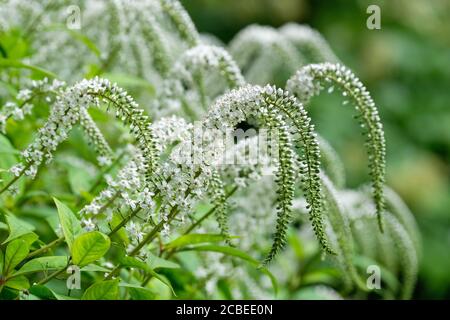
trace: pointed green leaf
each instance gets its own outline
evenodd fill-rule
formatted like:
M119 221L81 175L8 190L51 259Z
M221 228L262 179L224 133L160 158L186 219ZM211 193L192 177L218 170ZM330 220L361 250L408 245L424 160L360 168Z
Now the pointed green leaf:
M4 270L3 275L7 276L11 273L18 264L26 258L29 252L29 247L27 243L23 240L14 240L9 243L6 249L4 261Z
M176 294L174 290L170 281L165 277L164 276L157 273L152 269L150 267L148 271L147 269L147 272L167 286L172 292L175 297L176 295Z
M7 239L2 243L7 243L24 235L30 233L34 230L34 227L30 224L21 220L14 215L9 213L5 215L6 221L9 227L9 235Z
M186 235L180 236L180 237L165 245L165 249L170 249L182 247L189 245L203 243L216 242L220 242L226 240L227 238L226 236L219 234L188 234Z
M75 215L69 207L54 197L54 201L57 207L58 214L60 222L63 232L66 241L70 250L72 250L73 241L76 236L81 233L82 229L79 221Z
M120 283L120 287L124 287L127 289L132 300L154 300L155 298L155 294L151 289L142 287L138 285L126 284L122 283L121 285Z
M66 267L68 263L68 257L64 256L48 256L46 257L42 257L31 260L24 264L17 272L13 274L14 277L23 274L36 272L45 271L57 270Z
M125 245L128 245L130 241L124 228L122 226L115 234L115 236L119 238ZM122 221L123 219L119 214L115 213L114 213L111 220L110 225L111 229L113 229L117 227Z
M80 235L74 240L72 248L72 260L74 264L83 267L89 264L94 262L102 257L108 250L110 246L110 239L105 235L97 231L94 231L86 233Z
M47 70L31 65L21 62L22 61L8 59L0 58L0 66L3 67L28 69L40 74L52 78L57 78L57 76L53 73Z
M128 256L124 254L119 257L119 262L123 267L127 267L136 268L143 270L147 272L150 268L151 269L145 262L133 257Z
M53 292L54 297L58 300L79 300L79 299L72 297L64 295L57 294L56 292Z
M110 272L111 270L107 268L93 264L90 264L86 266L82 268L81 267L81 271L86 272L101 272L105 273L106 272Z
M45 300L78 300L78 299L71 297L61 295L57 293L43 285L33 285L29 290L30 293L39 298Z
M5 286L13 289L20 290L25 290L29 288L30 286L28 279L24 276L19 276L7 280L7 281L5 284Z
M20 236L22 237L17 238L23 240L27 243L30 248L32 244L38 240L38 235L33 232Z
M146 263L136 258L124 255L122 255L119 259L120 264L125 267L129 267L136 268L143 270L147 273L151 275L160 281L164 284L171 289L172 293L176 296L175 292L169 280L157 273Z
M50 289L43 285L34 285L29 288L29 292L39 298L45 300L54 300L55 298L53 293Z
M118 298L119 290L119 278L114 280L108 280L95 283L88 288L83 295L81 299L84 300L115 300Z
M171 261L167 260L164 259L150 253L146 261L149 266L153 269L164 268L173 269L180 268L180 265Z

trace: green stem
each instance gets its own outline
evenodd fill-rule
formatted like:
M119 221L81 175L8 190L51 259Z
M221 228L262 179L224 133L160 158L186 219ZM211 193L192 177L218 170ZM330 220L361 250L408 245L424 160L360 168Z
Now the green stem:
M116 191L116 193L99 209L98 214L100 214L104 212L119 196L120 195L120 191Z
M62 236L46 245L36 250L31 252L26 258L29 259L33 257L37 256L46 252L63 241L64 241L65 237L63 236Z
M189 233L194 229L200 225L203 221L213 214L213 213L217 208L218 206L216 205L209 210L199 219L186 230L183 234L184 235L188 234ZM232 196L236 191L238 187L236 186L234 186L232 190L228 193L227 193L225 197L226 199Z
M108 235L110 237L120 230L124 225L130 221L133 217L137 215L137 214L141 209L141 207L138 207L133 211L126 217L112 230L111 231Z
M20 175L15 176L0 190L0 194L2 194L4 192L13 184L20 178L22 177L24 173L32 164L33 163L28 163L19 174Z
M48 276L44 278L36 284L38 285L42 285L46 283L59 275L66 271L67 267L64 267L64 268L57 271L56 271Z

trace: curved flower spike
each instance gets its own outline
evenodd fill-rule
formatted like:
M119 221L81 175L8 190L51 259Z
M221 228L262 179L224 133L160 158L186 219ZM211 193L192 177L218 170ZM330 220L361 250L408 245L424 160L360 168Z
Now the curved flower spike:
M99 107L102 102L106 103L115 109L117 117L130 127L131 132L135 136L137 145L144 157L143 169L146 174L146 181L150 184L152 172L157 168L156 148L153 137L150 121L137 104L124 90L104 79L95 78L91 80L84 80L64 90L61 96L58 96L52 108L51 113L47 121L39 131L36 138L22 153L26 165L20 164L22 170L18 171L16 166L16 172L20 175L24 174L32 176L36 173L39 165L45 160L47 163L52 160L53 153L61 142L65 140L74 124L80 120L80 115L85 110L91 106L95 106Z
M6 122L9 118L13 118L16 122L24 119L26 115L30 114L34 108L33 102L37 97L44 98L50 104L55 98L64 94L64 90L67 88L65 83L56 79L51 82L46 78L40 80L33 80L30 87L26 88L20 90L16 97L17 103L11 102L7 103L5 108L0 111L0 118L5 120L2 124L6 124ZM112 151L109 145L95 123L87 111L86 109L80 110L80 124L97 154L100 165L108 164L114 156ZM2 128L4 133L5 129L6 128Z
M369 155L369 167L372 180L373 196L376 208L380 230L383 230L383 223L382 214L385 208L385 203L383 192L385 177L385 141L383 127L376 106L369 93L360 80L347 68L338 64L325 63L308 65L302 68L292 77L288 81L286 86L287 90L297 96L301 102L307 105L312 97L318 95L325 86L335 86L339 88L344 96L352 100L358 113L358 119L367 139L365 144Z
M264 88L248 85L232 91L220 97L209 111L204 121L204 125L208 128L217 128L224 131L228 128L233 128L239 123L250 117L260 118L266 127L278 130L278 160L279 164L276 179L278 186L278 215L276 231L272 248L262 264L266 264L270 262L283 246L286 240L286 232L290 217L296 174L294 167L296 157L288 124L286 118L293 122L299 136L296 146L303 150L303 155L300 161L300 172L302 176L302 184L309 207L311 221L315 232L323 248L330 253L334 253L326 239L324 231L322 212L322 200L319 173L319 150L310 120L302 106L280 89L276 90L274 87L268 86Z
M200 38L199 34L194 25L190 17L185 10L179 1L175 0L160 0L161 6L163 10L169 17L173 23L176 27L181 37L192 47L196 45L200 42Z

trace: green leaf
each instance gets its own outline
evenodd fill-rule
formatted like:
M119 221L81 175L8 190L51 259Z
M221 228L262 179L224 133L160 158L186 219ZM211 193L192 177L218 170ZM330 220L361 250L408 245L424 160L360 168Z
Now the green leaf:
M79 300L75 298L62 295L59 294L50 289L45 286L41 285L33 285L29 290L30 293L39 298L45 300Z
M19 239L23 240L27 243L30 248L31 246L34 242L38 240L38 235L33 232L25 234L18 238Z
M7 243L24 235L30 233L34 230L34 227L30 224L21 220L14 215L9 213L8 212L5 216L7 224L8 224L9 228L9 235L7 239L3 242L3 244Z
M23 274L43 271L57 270L66 267L68 263L68 257L64 256L49 256L45 257L42 257L31 260L24 264L17 272L13 274L14 277Z
M174 290L170 281L165 277L155 272L153 269L149 268L149 270L147 270L147 272L167 286L172 292L175 297L176 295L176 294Z
M58 214L60 222L63 232L66 241L70 250L72 250L72 246L75 238L78 234L80 234L82 230L81 225L79 221L75 215L71 210L71 209L54 197L54 201L57 207Z
M260 262L247 254L235 248L231 247L220 246L214 245L198 245L200 246L187 247L182 250L185 251L206 251L217 252L221 253L241 259L248 262L256 267L270 278L272 285L276 295L278 291L278 286L277 281L273 274L265 267L261 267Z
M119 263L124 267L138 268L147 272L151 269L145 262L133 257L122 255L119 259Z
M186 235L180 236L180 237L165 245L165 249L170 249L182 247L189 245L203 243L216 242L220 242L226 240L227 238L226 236L219 234L188 234Z
M95 283L88 288L83 295L81 299L84 300L115 300L118 298L119 290L119 278L114 280L108 280Z
M133 257L125 256L127 255L122 255L119 260L121 265L125 267L129 267L136 268L143 270L157 279L167 286L167 287L171 289L172 293L176 296L175 292L169 280L157 273L148 265L144 262Z
M28 69L47 77L53 78L57 78L59 77L52 72L39 67L27 64L17 60L6 59L4 58L0 58L0 67L9 68L17 68Z
M30 286L28 279L24 276L19 276L7 280L7 281L5 284L5 286L13 289L20 290L25 290L29 288Z
M127 283L122 283L121 282L120 287L125 287L128 291L132 300L154 300L155 298L155 294L151 289L142 287L138 285L126 284Z
M107 268L93 264L90 264L86 266L82 268L81 267L81 271L88 272L100 272L104 273L106 272L110 272L111 270Z
M55 292L53 292L54 297L58 300L79 300L79 299L72 297L59 294Z
M115 236L121 240L125 245L128 245L130 241L124 228L122 226L115 234ZM123 219L119 214L115 213L114 213L112 217L112 219L110 223L111 227L111 229L115 229L122 221Z
M37 297L41 299L48 300L54 300L55 298L53 291L43 285L34 285L29 288L29 292Z
M150 253L146 261L149 266L153 269L164 268L173 269L180 268L180 265L171 261L163 259Z
M110 239L105 235L97 231L94 231L86 233L80 235L74 240L72 250L72 260L74 264L83 267L98 260L109 250L110 244Z
M5 254L4 263L4 270L3 275L7 277L14 269L18 264L26 258L29 252L29 247L27 243L23 240L14 240L8 244Z
M4 255L2 250L0 250L0 278L3 274L4 260Z

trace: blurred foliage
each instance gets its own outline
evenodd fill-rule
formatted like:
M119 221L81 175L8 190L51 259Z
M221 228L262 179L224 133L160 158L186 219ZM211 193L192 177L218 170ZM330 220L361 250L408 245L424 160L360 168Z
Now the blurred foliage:
M450 298L450 165L450 112L448 104L450 100L450 2L445 0L426 1L418 0L377 1L339 0L335 1L321 0L196 0L198 1L182 1L200 31L213 34L227 43L241 28L254 23L278 27L289 20L308 24L321 32L344 64L353 69L368 87L379 107L385 127L388 144L388 182L405 200L415 214L422 232L424 252L415 298ZM326 107L340 102L340 97L332 95L318 98L313 102L322 108L311 108L312 117L316 120L319 130L344 156L350 186L359 185L365 178L365 157L351 121L343 108ZM369 30L366 26L367 8L372 3L381 7L381 30Z

